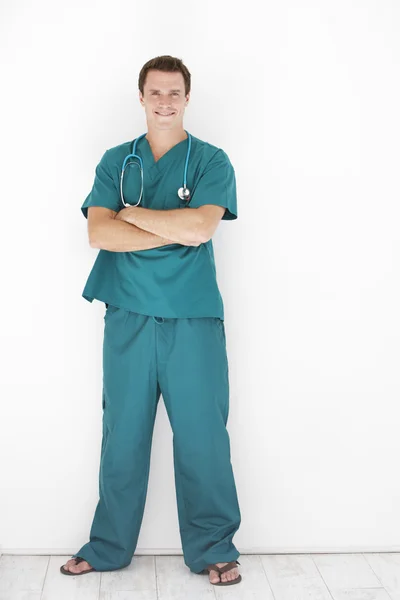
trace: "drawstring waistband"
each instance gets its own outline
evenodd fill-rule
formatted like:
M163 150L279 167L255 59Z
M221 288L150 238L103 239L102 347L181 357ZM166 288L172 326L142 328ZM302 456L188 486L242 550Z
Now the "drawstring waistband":
M162 317L154 317L153 315L153 320L158 324L164 323L164 318ZM157 318L163 319L161 321L157 321Z

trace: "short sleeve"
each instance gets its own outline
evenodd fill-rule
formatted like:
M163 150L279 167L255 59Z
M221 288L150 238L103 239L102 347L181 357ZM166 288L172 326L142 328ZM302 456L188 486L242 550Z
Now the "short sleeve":
M95 170L95 177L92 189L82 205L81 208L83 215L87 218L88 207L93 206L101 206L119 212L120 210L120 202L119 191L111 175L107 160L107 154L108 150L106 150L97 166Z
M235 172L227 154L220 148L213 156L207 165L196 186L189 204L190 207L197 208L206 204L214 204L227 208L221 220L232 220L237 219L237 200Z

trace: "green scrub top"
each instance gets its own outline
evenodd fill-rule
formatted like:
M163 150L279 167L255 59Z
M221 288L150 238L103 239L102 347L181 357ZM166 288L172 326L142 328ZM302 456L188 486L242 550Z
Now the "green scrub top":
M140 314L170 318L213 317L224 319L223 301L218 287L212 240L197 246L187 246L177 243L139 251L117 252L100 249L81 296L90 302L94 299ZM152 209L165 210L187 207L195 208L212 203L226 208L222 220L232 220L237 218L237 204L235 172L227 154L220 149L191 135L191 148L187 172L187 186L191 192L191 200L187 203L178 197L177 191L183 184L184 169L188 146L188 137L176 144L155 162L148 140L143 136L137 143L136 152L143 160L143 194L139 206ZM124 158L133 151L133 141L128 141L106 150L96 168L93 186L81 208L86 219L89 206L102 206L118 212L124 208L120 194L120 177ZM123 195L126 203L137 204L140 195L141 180L139 167L126 166L123 181ZM136 157L133 162L140 164Z

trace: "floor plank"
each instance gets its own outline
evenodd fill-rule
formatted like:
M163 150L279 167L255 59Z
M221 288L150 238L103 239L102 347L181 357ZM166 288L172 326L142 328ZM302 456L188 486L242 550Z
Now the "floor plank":
M316 554L312 555L314 561L334 600L390 600L390 597L380 581L362 554L356 553L350 553L346 554Z
M299 599L316 600L332 600L330 593L317 568L311 556L306 554L294 555L262 555L261 559L266 575L271 587L275 600L295 600Z
M40 600L41 595L49 562L49 556L2 555L0 558L0 600Z
M103 572L101 582L99 600L131 600L134 596L135 600L157 600L157 587L155 565L155 557L134 555L131 564L125 568L119 570Z
M215 598L213 587L208 581L208 577L191 572L185 564L182 556L156 556L156 564L158 595L158 600L186 600L190 599L201 600L214 600Z
M363 556L381 582L382 585L387 591L390 596L391 600L400 600L400 553L365 553Z
M238 568L243 578L239 584L230 586L212 586L207 575L198 575L190 571L185 564L182 556L134 556L130 565L122 570L103 572L94 572L81 576L66 576L60 573L60 566L69 560L70 556L40 556L0 555L0 600L223 600L229 596L229 600L400 600L400 553L344 553L333 554L240 555Z
M101 573L92 572L86 575L70 576L65 575L60 572L60 567L66 563L72 556L62 556L53 555L50 558L46 579L43 588L43 592L41 600L98 600L101 577Z

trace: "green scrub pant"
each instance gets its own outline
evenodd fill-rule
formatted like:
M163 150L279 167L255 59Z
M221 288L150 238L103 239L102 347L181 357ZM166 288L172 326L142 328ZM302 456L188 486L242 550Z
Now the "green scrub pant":
M73 557L81 556L97 571L115 570L129 565L136 547L143 516L147 491L153 430L158 402L161 392L172 429L175 482L179 527L185 564L195 573L200 573L209 563L234 561L241 555L231 540L242 522L230 457L230 441L226 426L229 408L228 365L224 322L216 317L193 318L167 318L146 316L109 305L105 315L103 350L103 431L99 475L99 498L90 532L90 539Z

